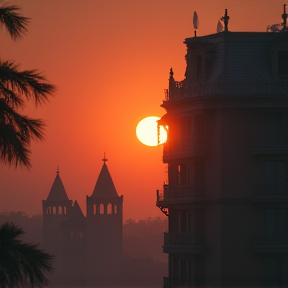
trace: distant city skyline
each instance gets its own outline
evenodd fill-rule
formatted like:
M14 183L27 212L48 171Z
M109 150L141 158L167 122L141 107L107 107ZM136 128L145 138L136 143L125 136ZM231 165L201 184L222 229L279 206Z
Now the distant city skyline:
M182 80L185 72L185 50L184 39L194 35L193 22L193 14L196 10L199 18L198 36L216 33L217 23L227 7L230 16L229 31L265 31L268 25L280 23L283 4L288 4L288 1L273 0L273 5L259 0L249 1L223 0L219 1L165 0L126 0L88 1L84 2L64 0L57 2L46 0L35 0L25 1L15 0L10 3L21 6L24 16L32 18L27 33L21 41L13 42L3 28L0 32L1 41L0 60L12 59L24 69L38 69L59 89L49 104L35 110L34 105L30 104L27 110L31 116L44 119L47 125L45 141L32 143L31 170L1 165L0 211L24 211L31 215L41 212L41 202L50 190L58 164L65 188L72 199L78 199L82 210L85 206L85 197L93 192L96 177L101 170L103 154L105 152L117 191L125 196L124 221L129 218L138 219L163 215L155 205L156 190L161 188L167 177L165 166L161 163L163 146L149 147L142 144L137 140L135 131L137 123L145 117L152 115L161 117L165 112L160 106L164 98L164 89L168 87L169 69L173 66L175 80Z

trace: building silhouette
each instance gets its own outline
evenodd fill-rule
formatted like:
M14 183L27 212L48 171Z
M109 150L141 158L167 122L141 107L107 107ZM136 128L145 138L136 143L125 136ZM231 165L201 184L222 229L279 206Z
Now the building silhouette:
M89 286L102 285L111 285L118 284L121 279L122 249L123 195L119 196L116 190L104 156L103 164L94 189L91 195L86 197L87 213L85 217L76 199L73 204L73 201L69 199L60 176L59 170L57 168L56 176L47 199L42 201L43 211L43 239L45 250L55 255L54 272L52 276L51 283L57 285L85 285Z
M287 184L288 136L288 36L286 24L287 15L284 4L283 25L271 25L268 32L228 32L229 17L226 12L222 18L225 25L224 31L215 34L199 37L186 38L184 42L187 47L185 80L175 82L173 70L170 70L169 89L164 92L166 97L161 106L168 112L158 121L159 125L167 129L168 137L163 149L163 162L168 165L168 183L164 184L163 191L157 191L157 205L169 218L169 231L165 233L163 251L169 254L169 277L164 277L164 287L287 287L288 281L288 188Z

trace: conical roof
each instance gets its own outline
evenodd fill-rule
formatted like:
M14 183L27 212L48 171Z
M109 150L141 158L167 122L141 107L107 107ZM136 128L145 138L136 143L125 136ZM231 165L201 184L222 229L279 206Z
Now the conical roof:
M106 160L104 156L103 162L104 160L104 163L101 170L99 175L91 197L119 197L115 187L111 176L109 172L108 168L106 164L107 158Z
M65 190L64 186L59 174L59 170L57 170L55 178L48 196L46 200L47 201L70 201Z

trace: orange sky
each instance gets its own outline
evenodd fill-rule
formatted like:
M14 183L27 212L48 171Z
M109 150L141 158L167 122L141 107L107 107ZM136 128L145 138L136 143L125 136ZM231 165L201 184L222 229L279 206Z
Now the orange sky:
M42 118L47 122L46 141L34 143L32 149L32 169L17 168L0 165L0 211L22 210L30 214L40 213L42 209L41 199L46 199L54 179L57 165L60 167L60 175L70 199L77 199L85 212L85 195L91 195L102 165L103 152L106 152L108 166L118 193L124 195L124 219L131 218L138 219L163 215L155 205L156 189L161 189L166 176L165 168L162 162L162 147L149 147L142 144L136 139L135 129L138 122L143 118L151 115L160 116L166 113L160 106L164 98L164 88L168 87L169 68L173 67L176 80L182 80L185 69L184 55L186 50L183 39L193 36L192 16L195 9L198 13L200 24L198 36L215 33L218 21L227 7L230 17L229 30L234 31L265 31L268 24L280 23L283 4L288 4L287 0L115 0L22 0L9 2L21 6L24 15L32 19L28 32L24 39L15 43L9 38L5 30L0 31L0 56L2 60L11 59L21 64L22 69L39 69L58 89L56 96L49 104L35 110L33 105L29 105L27 112L31 116Z

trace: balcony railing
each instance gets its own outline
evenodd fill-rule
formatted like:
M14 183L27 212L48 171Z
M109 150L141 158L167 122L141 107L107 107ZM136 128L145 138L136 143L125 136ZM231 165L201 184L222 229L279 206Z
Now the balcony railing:
M203 245L204 243L205 238L203 234L187 233L171 233L165 232L164 235L164 246L175 245Z
M188 276L184 278L175 278L163 277L163 288L169 288L186 287L204 287L204 279L203 277L198 279L195 277L191 277L189 278Z
M193 197L202 196L204 195L204 187L198 186L178 186L172 187L168 185L164 185L163 187L163 191L157 190L157 202L162 201L166 201Z
M263 245L267 246L272 245L284 245L288 246L288 233L274 233L276 234L268 233L264 234L259 234L255 236L255 245Z
M204 137L192 137L190 138L184 139L173 141L174 140L169 140L165 143L164 144L164 154L165 152L182 151L186 151L201 150L205 148L206 138Z
M254 141L253 146L256 147L277 147L288 146L288 134L281 133L273 134L269 133L266 133L262 134L256 134L254 138Z
M263 198L261 197L270 198L279 198L288 197L288 185L286 184L260 184L255 187L255 196L258 198Z
M288 96L288 80L279 80L277 81L262 81L230 82L226 81L204 82L187 85L185 85L183 81L175 82L175 86L172 90L168 91L167 100L176 100L186 98L198 97L205 96L215 97L220 96L231 96L229 97L238 96L273 96ZM182 85L177 84L181 83Z

